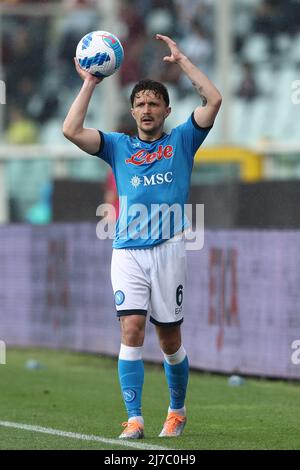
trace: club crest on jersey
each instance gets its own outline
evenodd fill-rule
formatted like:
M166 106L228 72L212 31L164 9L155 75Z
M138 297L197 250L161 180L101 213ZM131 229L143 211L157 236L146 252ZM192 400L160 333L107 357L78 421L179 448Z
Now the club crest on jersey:
M156 152L150 153L146 150L142 149L138 151L129 158L124 161L128 164L138 165L137 166L147 163L145 164L150 164L157 160L161 160L164 158L168 159L173 157L174 153L173 146L169 145L165 146L159 145L159 146Z

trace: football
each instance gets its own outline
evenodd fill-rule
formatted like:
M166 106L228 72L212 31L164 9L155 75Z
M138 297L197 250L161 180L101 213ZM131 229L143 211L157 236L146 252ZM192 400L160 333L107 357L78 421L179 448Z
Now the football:
M76 57L81 67L95 76L100 77L108 77L117 71L121 65L124 57L124 53L122 45L120 41L116 36L109 32L103 31L94 31L85 35L78 43L76 51Z

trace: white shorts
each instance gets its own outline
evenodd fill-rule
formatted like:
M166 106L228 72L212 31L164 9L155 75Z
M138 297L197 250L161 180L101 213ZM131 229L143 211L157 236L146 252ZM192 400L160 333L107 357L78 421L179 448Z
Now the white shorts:
M186 264L185 243L182 237L176 237L150 249L114 249L112 254L111 277L118 317L136 314L146 315L150 309L150 321L156 325L173 326L181 324L183 320L184 310L184 301L186 270Z

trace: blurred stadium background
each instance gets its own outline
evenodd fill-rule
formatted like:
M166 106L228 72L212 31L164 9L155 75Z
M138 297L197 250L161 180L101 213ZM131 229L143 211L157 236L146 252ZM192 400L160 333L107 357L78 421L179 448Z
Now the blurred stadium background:
M191 203L205 203L205 246L202 252L189 254L189 285L187 293L187 312L184 328L192 366L203 370L300 379L300 364L292 344L300 338L300 298L299 294L300 236L299 194L300 190L300 106L297 91L300 87L300 2L296 0L72 0L50 1L0 0L0 76L1 82L0 129L0 339L8 345L35 346L117 354L119 346L119 333L114 314L109 273L111 242L96 239L96 207L104 201L108 168L104 162L76 150L62 135L62 123L81 83L72 65L77 42L86 32L96 29L108 30L120 37L125 49L125 61L119 72L99 86L91 103L86 124L104 130L134 131L134 124L129 115L129 95L133 84L144 76L164 81L170 92L173 112L166 122L168 130L186 119L198 103L194 90L176 68L162 63L164 47L152 39L156 31L174 37L186 54L217 84L223 95L223 105L212 132L196 157L192 180ZM162 360L152 331L148 334L144 357L154 361Z
M101 28L110 29L120 36L126 50L125 61L119 73L99 87L89 110L87 125L107 130L115 129L133 132L133 123L128 112L128 97L133 83L142 77L152 77L165 82L170 91L174 111L166 123L169 129L186 118L194 107L196 98L192 87L177 69L161 62L165 46L152 40L158 30L175 38L183 49L219 86L224 97L222 111L206 144L207 149L197 158L193 176L193 185L236 182L254 182L297 179L300 175L298 126L300 107L292 103L292 97L297 91L300 63L300 32L297 20L300 8L298 0L228 0L221 2L210 0L147 0L101 1L91 0L33 1L1 0L1 79L6 85L6 104L0 107L1 145L0 149L1 199L0 219L2 223L11 222L48 223L63 216L53 201L54 183L64 179L78 183L84 181L100 183L105 181L107 170L105 164L76 151L72 145L67 143L61 132L62 121L80 85L80 80L74 70L72 59L77 42L86 31ZM217 213L210 226L221 225ZM70 221L76 217L74 213L69 215ZM77 206L77 217L82 216ZM89 214L95 215L93 206Z

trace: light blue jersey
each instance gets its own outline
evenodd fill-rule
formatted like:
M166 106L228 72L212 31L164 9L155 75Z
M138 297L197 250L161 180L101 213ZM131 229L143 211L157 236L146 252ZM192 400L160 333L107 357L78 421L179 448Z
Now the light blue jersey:
M188 199L191 175L195 153L206 137L211 128L200 128L195 121L193 114L186 122L173 129L170 134L163 134L161 138L153 142L144 141L137 137L131 137L122 133L101 133L101 145L99 151L96 155L108 163L112 168L115 178L120 201L120 214L116 226L116 234L113 247L118 249L123 248L150 248L183 231L189 224L184 215L184 205Z

